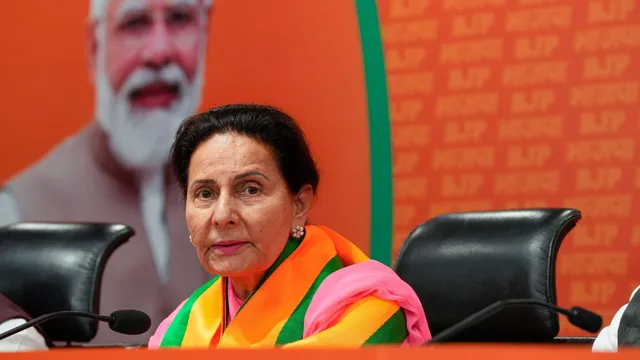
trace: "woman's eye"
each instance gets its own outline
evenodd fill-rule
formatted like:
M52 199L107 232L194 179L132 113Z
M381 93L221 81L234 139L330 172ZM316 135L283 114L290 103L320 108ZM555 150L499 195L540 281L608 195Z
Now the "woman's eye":
M197 197L205 199L207 199L211 198L213 194L211 190L205 189L204 189L200 191L199 192Z
M254 186L249 186L245 188L245 192L250 195L255 195L259 193L259 188Z

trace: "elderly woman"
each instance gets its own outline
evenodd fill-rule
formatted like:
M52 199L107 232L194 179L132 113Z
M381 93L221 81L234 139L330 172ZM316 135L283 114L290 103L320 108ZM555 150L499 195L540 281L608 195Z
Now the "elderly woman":
M186 299L159 327L149 343L149 348L178 347L290 347L323 346L358 347L370 344L396 344L419 345L431 338L422 307L414 291L387 266L372 260L341 235L324 226L307 225L307 217L319 184L319 174L302 131L290 116L272 107L257 105L230 105L208 111L185 120L177 132L171 155L171 163L186 200L186 219L191 242L203 267L215 276Z

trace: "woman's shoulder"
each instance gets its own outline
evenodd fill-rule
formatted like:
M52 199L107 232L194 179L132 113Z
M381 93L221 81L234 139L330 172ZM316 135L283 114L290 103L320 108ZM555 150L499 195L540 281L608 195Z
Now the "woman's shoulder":
M379 299L398 303L403 309L422 313L420 302L414 290L405 282L389 267L375 260L367 260L362 262L347 266L332 273L321 283L315 294L310 307L311 312L317 308L338 308L342 305L358 302L364 298L374 297Z
M387 293L391 293L404 294L408 292L414 294L413 289L396 274L390 267L375 260L371 259L349 265L342 268L329 275L321 287L339 289L353 293L358 293L363 292L374 293L383 290Z
M216 275L200 287L193 292L189 297L181 302L178 306L168 317L163 320L157 328L156 332L150 339L148 346L148 348L154 348L157 344L158 348L166 332L169 327L173 322L188 301L191 306L195 300L204 292L220 280L220 276ZM189 300L193 300L190 303ZM189 308L186 310L190 310L190 306Z
M159 348L163 338L166 332L173 321L184 305L189 299L186 299L180 303L176 309L166 318L162 321L156 329L155 333L150 338L148 344L148 349L155 349Z
M356 306L364 301L372 306L376 305L386 306L392 303L402 310L397 318L404 320L410 333L410 343L418 344L424 342L430 338L430 333L422 305L415 291L405 282L389 267L375 260L367 260L362 262L347 266L329 275L318 288L307 311L307 316L311 319L323 319L336 315L331 313L336 311L341 312L352 306Z

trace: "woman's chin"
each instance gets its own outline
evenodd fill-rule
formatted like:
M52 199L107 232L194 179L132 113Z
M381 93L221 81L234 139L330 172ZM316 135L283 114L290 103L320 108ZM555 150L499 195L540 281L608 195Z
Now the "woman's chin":
M216 261L215 263L211 262L210 267L213 271L211 272L221 276L228 277L239 277L248 276L255 272L256 272L257 268L251 264L249 264L245 261L235 261L231 259L228 259L224 261Z

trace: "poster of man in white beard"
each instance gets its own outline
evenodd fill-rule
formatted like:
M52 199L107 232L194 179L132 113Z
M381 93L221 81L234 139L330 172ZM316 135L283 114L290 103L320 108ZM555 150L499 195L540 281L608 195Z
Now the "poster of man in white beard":
M212 0L90 0L87 47L96 100L95 117L88 125L53 148L47 155L3 184L0 194L0 225L24 221L100 222L128 224L135 229L137 235L114 253L107 263L101 290L100 313L107 313L118 309L129 308L143 310L152 317L151 331L192 291L210 278L195 259L186 228L182 200L167 166L168 154L176 131L182 120L196 112L200 104ZM94 343L146 343L150 333L134 337L118 334L101 324Z

